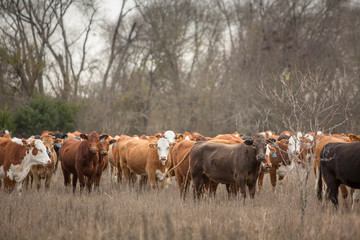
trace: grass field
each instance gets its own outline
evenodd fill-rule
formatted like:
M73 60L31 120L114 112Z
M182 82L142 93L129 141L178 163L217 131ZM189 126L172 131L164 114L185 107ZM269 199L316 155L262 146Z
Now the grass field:
M340 198L340 210L334 211L332 207L323 209L316 199L314 189L314 177L311 176L308 188L310 192L304 223L300 221L300 205L296 176L293 172L285 178L283 184L277 187L277 193L273 192L269 182L269 176L265 176L263 189L255 195L255 200L246 199L245 204L239 199L228 199L224 185L219 187L216 198L209 198L199 202L194 202L191 189L185 202L180 199L175 180L169 188L153 191L149 190L140 192L123 184L111 184L109 176L105 172L100 187L100 191L73 195L71 191L64 188L61 168L53 178L51 189L46 193L43 188L39 191L33 190L24 190L21 197L15 192L10 195L1 190L0 197L1 201L0 208L0 239L328 239L360 239L360 217L358 211L350 211L345 209Z

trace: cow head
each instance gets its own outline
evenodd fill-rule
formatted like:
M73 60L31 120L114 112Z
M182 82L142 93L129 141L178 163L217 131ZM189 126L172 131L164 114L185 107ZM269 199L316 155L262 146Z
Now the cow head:
M152 148L157 149L157 154L158 152L159 159L162 163L162 165L165 165L168 159L169 152L170 146L170 145L169 141L165 138L161 138L156 142L158 143L151 143L148 145Z
M272 164L270 158L276 150L276 149L270 146L270 144L266 144L265 158L265 162L263 163L262 161L261 166L261 170L265 172L268 172L272 166Z
M80 137L85 141L87 141L89 148L91 153L96 154L99 150L99 149L98 145L101 140L100 139L100 135L93 131L87 135L83 133L80 134Z
M41 136L41 139L45 146L48 154L49 156L54 150L54 139L55 137L53 135L49 134L50 135L45 135Z
M33 140L28 144L28 148L30 155L31 159L38 164L47 165L47 164L51 164L51 160L50 159L46 148L44 144L41 140L35 139L37 140Z
M108 155L109 147L109 145L115 142L117 140L113 139L110 139L109 135L107 134L102 134L100 137L100 142L99 140L98 145L99 153L102 157Z
M244 142L245 145L251 146L254 148L256 157L256 160L263 162L266 161L265 155L266 139L263 135L259 134L257 134L251 139L246 139Z
M163 136L168 140L170 144L176 143L175 142L176 135L173 131L169 130L165 132Z
M298 156L300 153L301 142L300 139L302 136L303 135L299 132L297 135L297 136L292 135L289 139L288 148L288 153L293 156Z

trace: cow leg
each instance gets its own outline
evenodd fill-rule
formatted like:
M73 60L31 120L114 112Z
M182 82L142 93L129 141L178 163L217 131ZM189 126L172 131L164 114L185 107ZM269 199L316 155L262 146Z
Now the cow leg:
M248 181L247 184L249 191L250 198L254 198L256 189L256 179L252 181Z
M41 186L40 177L38 174L39 173L34 172L33 175L34 182L37 190L39 190Z
M338 191L340 183L338 183L335 179L331 181L326 181L327 185L327 199L331 201L337 209L338 203Z
M148 174L148 178L150 182L151 187L152 189L156 189L157 185L157 180L156 173L153 171L149 171Z
M90 194L92 189L92 185L95 183L96 179L95 180L96 174L97 173L93 173L93 174L87 177L87 181L86 184L88 191L89 195Z
M139 187L139 189L140 191L145 190L146 184L146 176L137 175L139 176L137 176Z
M122 170L124 177L125 180L127 180L129 185L131 185L131 173L129 169L130 168L124 167L123 166ZM119 175L118 176L119 178Z
M175 171L175 175L177 182L178 188L180 193L180 197L184 196L183 195L185 184L185 180L183 176L177 171L177 168Z
M276 185L277 181L276 168L271 167L269 171L270 178L271 184L273 187L273 191L275 194L276 190Z
M67 171L63 169L64 184L65 188L66 187L70 186L70 180L71 182L70 177L70 172Z
M344 201L344 204L345 208L348 208L349 206L347 201L346 201L349 194L349 193L345 185L341 184L339 185L341 186L339 186L342 197ZM351 200L351 197L350 198Z
M45 189L48 190L49 190L52 177L52 172L51 170L47 176L46 175L45 184Z
M14 190L15 186L15 181L14 181L7 177L5 177L4 185L5 187L6 192L10 193Z
M218 185L219 184L211 181L209 181L209 195L214 197L215 199L216 192Z
M15 188L19 194L20 195L21 195L22 189L22 182L16 182L15 184Z
M202 185L202 181L201 176L197 176L193 178L193 183L194 187L193 192L194 197L194 201L199 200L202 193L202 189L203 189Z
M94 178L94 190L99 190L100 179L101 177L101 173L98 172L98 174L97 172Z
M244 201L246 197L245 181L242 179L238 179L237 181L237 185L239 186L241 194L242 194Z
M30 178L29 173L23 181L24 187L25 185L26 191L28 189L29 181ZM0 181L0 187L1 185L1 179Z
M262 188L263 184L263 180L265 173L262 171L260 171L258 179L258 186L259 192Z
M78 174L77 178L78 176L80 187L80 193L82 193L82 191L84 188L86 183L85 182L85 175L84 177L83 173L78 173L77 176ZM74 191L75 193L75 188ZM89 182L89 179L88 180Z

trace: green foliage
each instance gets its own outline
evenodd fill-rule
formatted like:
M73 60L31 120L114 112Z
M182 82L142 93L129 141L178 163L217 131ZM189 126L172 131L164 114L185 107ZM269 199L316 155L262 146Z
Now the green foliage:
M15 122L17 126L16 131L16 135L27 137L31 135L40 134L43 130L56 131L60 131L65 132L74 131L76 127L76 114L78 109L77 106L69 104L65 102L47 97L39 95L34 97L30 103L30 105L25 106L19 109L15 114Z
M15 130L16 126L12 113L8 109L6 105L5 108L2 110L0 110L0 130L6 130L6 129L10 131L11 132Z

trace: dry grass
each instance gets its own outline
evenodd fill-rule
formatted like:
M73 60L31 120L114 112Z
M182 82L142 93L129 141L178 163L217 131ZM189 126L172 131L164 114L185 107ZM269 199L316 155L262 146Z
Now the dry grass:
M74 195L65 189L62 182L61 170L56 174L50 190L46 193L43 189L38 192L34 190L24 191L21 197L16 193L9 195L1 191L0 196L1 200L0 211L1 216L0 227L0 235L2 239L328 239L360 239L360 218L358 213L345 210L342 205L337 212L330 208L324 210L315 198L313 176L309 183L310 195L304 225L300 220L300 206L298 198L297 183L294 173L287 177L276 193L273 193L267 175L264 181L264 189L256 195L254 200L247 199L245 203L238 199L228 199L224 187L220 186L216 197L196 203L192 200L192 191L184 202L180 199L175 181L170 188L156 191L149 190L140 193L135 189L130 188L124 185L111 185L107 173L103 176L100 192L87 193Z

